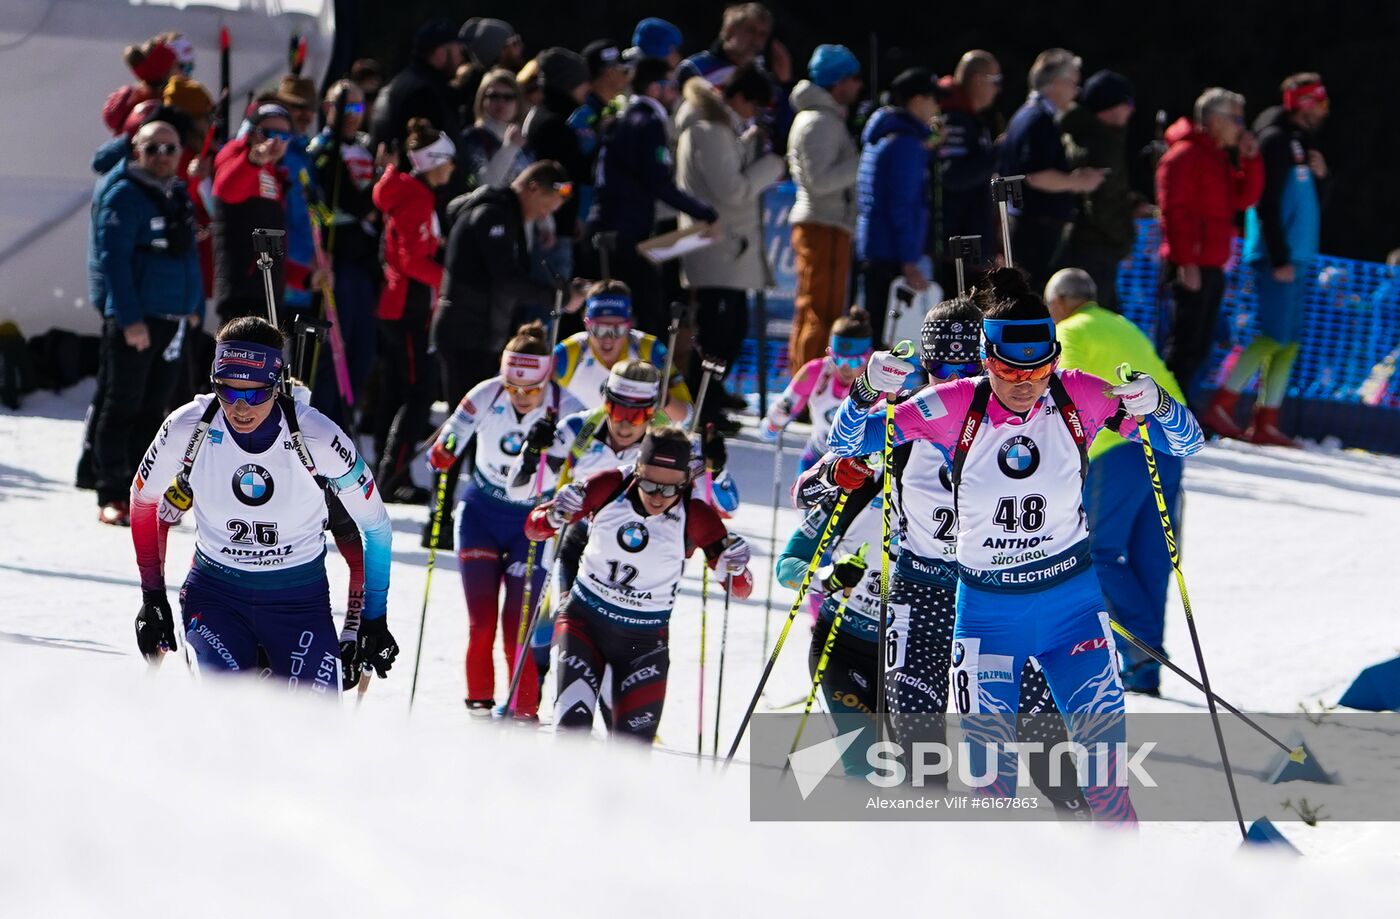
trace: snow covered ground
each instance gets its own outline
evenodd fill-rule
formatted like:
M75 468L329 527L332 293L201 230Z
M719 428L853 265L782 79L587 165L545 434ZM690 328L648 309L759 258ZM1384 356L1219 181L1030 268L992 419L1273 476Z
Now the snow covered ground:
M423 509L391 507L396 536L389 616L404 653L389 680L374 681L362 705L337 715L239 687L195 686L178 657L150 675L135 650L131 625L140 597L129 532L97 525L93 495L70 487L90 384L27 398L22 416L0 412L0 667L7 679L0 697L0 915L295 915L348 908L367 915L715 915L813 915L855 909L959 908L1001 897L1009 907L1051 917L1125 908L1144 915L1238 915L1272 908L1287 916L1396 901L1400 830L1393 824L1282 824L1305 861L1236 857L1237 832L1231 824L1145 824L1134 838L1054 824L750 824L745 769L719 774L708 762L468 721L461 707L466 616L453 555L440 555L432 585L418 698L410 721L406 706L428 554L417 545ZM1246 710L1285 712L1336 700L1359 669L1397 654L1393 610L1394 521L1400 513L1400 460L1340 452L1289 452L1232 445L1211 447L1188 465L1188 504L1183 536L1188 584L1216 690ZM759 590L731 610L720 742L727 746L761 670L773 466L771 447L735 441L729 451L746 502L732 525L755 545ZM695 750L700 580L692 568L673 622L671 682L660 740L669 750ZM804 616L770 683L768 699L781 706L806 692ZM710 750L723 604L710 597L705 749ZM1129 697L1133 711L1184 711L1197 707L1198 694L1167 673L1163 701ZM171 533L167 577L177 586L193 539L189 525ZM1189 661L1185 623L1173 602L1167 645ZM774 637L792 596L780 588L774 596ZM778 513L780 546L798 518L786 507ZM343 567L331 560L332 596L343 596ZM990 871L1015 872L1013 886L987 879Z

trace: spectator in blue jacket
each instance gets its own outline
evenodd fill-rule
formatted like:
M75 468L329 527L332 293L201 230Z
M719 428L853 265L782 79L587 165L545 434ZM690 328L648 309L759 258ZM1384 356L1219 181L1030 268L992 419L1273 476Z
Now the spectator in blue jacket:
M641 58L650 57L666 60L671 67L678 67L682 61L680 50L683 40L682 32L673 24L668 21L654 17L649 17L639 21L632 35L632 45L624 53L624 58L630 62Z
M870 316L875 342L883 342L886 308L892 283L900 277L915 291L924 291L930 282L917 264L924 251L929 221L927 182L931 123L939 113L934 78L926 69L910 69L897 76L890 87L891 104L876 111L864 128L857 183L856 250L861 272L865 307Z
M1084 167L1071 171L1056 116L1068 109L1078 95L1081 75L1081 59L1065 49L1053 48L1038 54L1029 72L1030 95L1011 120L999 150L998 171L1001 176L1025 175L1024 206L1010 208L1012 252L1016 266L1029 275L1032 290L1042 289L1057 258L1066 226L1076 213L1076 195L1094 192L1104 179L1104 170Z
M94 459L100 522L112 525L129 525L127 496L143 450L156 434L179 370L185 323L201 320L204 300L191 200L177 174L181 148L178 131L165 122L150 122L133 137L134 158L116 167L93 213L94 243L102 276L104 325L101 344L106 380L94 427Z
M672 67L663 59L643 58L635 66L628 105L604 139L599 156L589 232L616 232L616 245L609 258L610 280L621 280L630 287L636 327L650 334L663 336L666 324L659 273L655 265L636 252L636 244L652 236L658 199L700 222L712 224L706 233L715 239L723 236L715 209L677 187L674 176L674 164L668 138L668 121L678 95Z

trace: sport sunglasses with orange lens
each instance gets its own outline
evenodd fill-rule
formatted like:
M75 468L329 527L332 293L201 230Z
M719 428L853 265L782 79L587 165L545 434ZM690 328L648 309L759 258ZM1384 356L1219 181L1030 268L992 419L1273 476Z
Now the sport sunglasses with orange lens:
M610 419L620 422L626 422L636 425L646 424L655 414L655 407L629 407L606 401L607 413Z
M524 386L504 381L503 385L506 390L511 393L523 396L530 396L538 394L542 392L544 388L543 384Z
M1045 380L1054 372L1057 362L1053 360L1038 367L1027 369L1014 367L988 356L984 361L984 365L989 373L1006 382L1016 383Z
M555 191L563 198L567 198L571 196L574 188L573 182L555 182L552 186Z

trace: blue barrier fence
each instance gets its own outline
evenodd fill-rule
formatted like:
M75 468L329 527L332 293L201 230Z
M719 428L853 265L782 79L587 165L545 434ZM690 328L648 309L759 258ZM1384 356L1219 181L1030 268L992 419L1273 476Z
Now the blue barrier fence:
M1400 453L1400 379L1395 372L1400 361L1400 269L1377 263L1321 256L1304 272L1307 288L1302 344L1282 414L1286 428L1299 435L1316 439L1333 436L1351 446ZM776 284L766 293L769 330L766 360L760 363L755 327L732 374L732 385L746 394L757 390L757 367L766 368L770 394L781 390L788 378L786 342L796 284L787 217L795 197L791 182L772 188L764 197L764 241ZM1119 267L1119 292L1124 314L1158 342L1170 307L1160 290L1157 251L1161 236L1154 220L1141 220L1133 254ZM1214 355L1197 386L1197 392L1215 390L1242 349L1258 332L1253 272L1239 264L1239 240L1226 270L1226 288Z

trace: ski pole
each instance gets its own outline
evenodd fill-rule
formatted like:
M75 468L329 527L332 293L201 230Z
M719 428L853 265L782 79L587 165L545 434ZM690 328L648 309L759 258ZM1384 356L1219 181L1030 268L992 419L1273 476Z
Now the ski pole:
M954 257L957 287L957 295L962 296L966 294L967 290L965 275L965 265L969 262L974 265L981 264L981 247L982 237L978 235L950 237L949 242L951 251Z
M848 492L839 491L836 502L819 539L818 544L801 581L792 607L770 655L725 760L726 766L731 762L760 700L761 696L792 626L801 608L804 599L821 559L826 551L837 522L845 508Z
M705 398L712 379L716 377L722 377L726 370L727 365L723 361L709 358L702 358L703 373L689 426L689 435L694 436L697 430Z
M420 626L410 693L410 712L414 703L424 641L424 635L429 598L429 593L439 539L446 496L447 471L438 472L436 492L436 504L433 515L430 544L426 571L424 596L420 616ZM454 434L449 433L444 444L445 449L449 452L455 452L456 439Z
M1194 678L1164 655L1148 645L1134 635L1117 621L1110 618L1109 623L1112 630L1142 652L1169 669L1198 690L1205 691L1203 684ZM1301 763L1306 761L1307 755L1304 747L1291 748L1225 699L1212 693L1216 701L1223 707L1237 716L1246 724L1286 753L1292 762Z
M1216 698L1211 687L1180 561L1179 549L1172 526L1154 453L1149 440L1149 431L1145 419L1138 417L1137 422L1139 435L1169 556L1174 572L1201 678L1201 687L1206 697L1238 825L1242 838L1248 838L1216 704ZM1119 364L1117 372L1120 382L1127 383L1133 376L1128 364Z
M654 420L659 417L665 417L669 391L671 374L674 367L674 360L675 346L681 318L687 309L684 303L672 303L671 308L671 315L669 324L665 366L661 378L660 404L662 409L654 416Z
M789 755L797 751L808 717L812 709L831 656L850 596L852 590L848 590L843 596L835 612L830 628L814 671L812 685L808 695L795 737L789 751ZM863 563L867 545L863 543L857 554ZM790 760L785 760L784 769L790 769Z
M308 202L311 233L316 264L322 275L321 291L322 295L322 309L329 326L328 330L337 387L347 414L347 420L354 408L354 396L349 373L347 357L337 311L333 287L325 278L330 266L330 261L322 241L320 219L315 208L310 207L311 184L306 170L302 168L299 172L299 181ZM319 352L319 346L313 356L312 379L307 381L309 386L313 386Z
M773 586L776 579L776 561L777 557L776 546L779 504L781 495L783 464L782 460L784 429L778 428L774 465L773 500L773 510L770 526L770 569L766 594L762 654L768 653L773 594Z
M1014 267L1009 226L1008 199L1010 204L1019 207L1023 205L1023 190L1024 174L1004 177L994 177L991 181L992 195L998 209L1003 240L1003 253L1006 268Z
M543 599L544 589L542 584L541 595L532 607L533 573L540 543L530 539L527 553L519 627L517 637L517 649L505 709L507 715L513 714L516 694L529 648L529 641L537 620L540 603ZM542 454L538 460L532 496L536 503L543 492L544 472L548 462ZM562 294L557 292L554 329L558 329L559 298ZM556 414L551 410L545 415L553 424Z
M712 745L712 756L718 759L718 750L724 681L730 606L730 594L732 590L732 575L725 577L724 586L725 591L721 635L721 641Z
M895 430L893 392L885 395L885 433L882 460L882 547L880 593L880 616L878 640L878 656L875 715L878 740L883 740L885 695L885 673L887 662L888 611L890 591L890 550L892 535L891 517L892 503L892 478L891 471ZM913 343L906 340L898 343L891 351L896 358L907 358L914 353Z
M697 757L703 756L703 739L706 638L707 628L707 602L709 582L709 568L702 555L702 570L700 624L699 687L697 702Z

